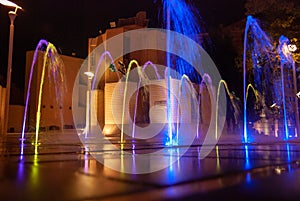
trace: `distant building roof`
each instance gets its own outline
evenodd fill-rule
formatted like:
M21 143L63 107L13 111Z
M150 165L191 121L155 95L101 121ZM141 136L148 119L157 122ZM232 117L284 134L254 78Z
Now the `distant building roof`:
M146 15L147 15L145 11L141 11L137 13L135 17L127 18L122 18L118 20L117 26L120 27L121 27L129 25L137 25L143 27L147 27L149 23L149 19L147 19Z

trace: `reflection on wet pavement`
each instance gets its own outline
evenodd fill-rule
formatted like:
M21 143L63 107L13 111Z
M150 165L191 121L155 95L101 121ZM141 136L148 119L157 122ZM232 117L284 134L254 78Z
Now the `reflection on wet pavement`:
M115 200L144 200L185 199L196 200L201 197L207 200L225 200L226 195L231 195L237 199L246 195L250 198L262 200L276 195L283 198L291 191L290 197L294 198L298 193L294 189L300 182L300 142L296 140L288 142L262 143L244 145L240 143L225 143L215 146L206 158L201 159L201 151L205 150L206 146L193 145L189 147L164 147L160 144L136 144L132 142L126 145L122 151L112 144L91 144L88 149L82 144L75 133L66 134L52 134L48 136L41 137L41 145L34 147L29 140L22 143L16 135L10 134L5 138L1 138L0 149L0 200L100 200L104 199ZM289 185L281 187L281 193L272 191L270 186L263 186L271 181L275 190L283 182ZM128 171L140 173L140 170L152 172L144 174L127 174ZM168 164L164 169L153 172L161 164ZM256 195L257 191L265 196L250 196L251 192ZM140 159L140 155L147 156ZM218 192L218 196L213 192Z

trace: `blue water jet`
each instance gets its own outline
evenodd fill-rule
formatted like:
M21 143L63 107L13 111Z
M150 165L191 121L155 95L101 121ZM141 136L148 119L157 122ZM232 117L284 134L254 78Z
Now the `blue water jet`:
M163 10L163 19L164 25L163 25L166 30L172 30L191 38L200 44L200 39L199 34L201 33L200 26L198 19L200 19L197 11L193 7L182 0L162 0ZM173 131L172 118L173 114L171 106L170 81L172 77L170 68L175 69L177 73L181 76L185 74L193 81L197 81L199 84L200 77L194 68L185 61L170 54L170 50L174 48L172 39L168 31L167 34L166 46L167 46L166 64L168 68L166 73L167 87L169 89L167 95L167 109L168 129L167 144L170 146L178 144L176 141L176 135ZM198 52L191 49L190 60L196 60ZM186 44L179 44L179 48L184 50L186 48L180 48L180 45L184 46Z
M199 14L195 8L191 5L187 3L183 0L163 0L163 11L164 27L165 29L174 31L184 35L192 39L196 42L201 45L202 40L200 37L201 32L200 23L201 18ZM166 63L172 64L174 69L181 75L187 75L191 81L200 83L201 79L197 72L194 68L181 58L174 57L173 58L171 54L167 59L171 59ZM192 60L196 60L198 53L199 52L191 50L191 54L190 56ZM167 44L167 48L172 48L173 43L172 38L168 38ZM184 46L186 44L180 44L180 45Z
M279 45L277 49L278 53L280 57L280 61L281 77L281 96L279 96L283 106L284 124L285 141L286 140L290 139L289 138L288 117L287 110L287 105L285 95L285 91L284 72L284 68L292 66L294 61L291 54L288 49L288 44L290 44L290 43L289 39L284 36L281 36L279 39Z
M268 94L266 102L273 101L273 97L276 97L271 87L271 78L269 77L270 73L270 68L273 64L275 55L274 52L274 48L272 39L262 30L256 19L251 16L248 16L247 19L244 36L244 44L243 67L243 82L244 114L244 134L243 138L244 143L249 143L249 138L247 128L248 121L247 116L247 100L246 96L247 78L247 66L246 62L247 58L247 52L251 52L251 58L253 67L254 81L255 88L264 96ZM263 111L264 109L265 103L263 103ZM271 94L271 96L268 95Z

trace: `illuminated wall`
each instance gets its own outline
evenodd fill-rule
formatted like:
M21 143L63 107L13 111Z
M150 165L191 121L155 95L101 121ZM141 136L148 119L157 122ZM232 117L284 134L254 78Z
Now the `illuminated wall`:
M47 130L56 127L62 128L67 127L69 128L74 127L72 112L72 97L74 82L77 75L78 71L82 65L83 59L68 56L60 55L64 65L65 81L65 88L63 102L59 103L56 101L54 83L51 79L50 80L47 73L46 73L44 86L43 91L42 105L41 112L42 113L41 120L41 128ZM33 76L31 92L29 104L28 118L28 125L32 128L36 127L35 126L38 97L38 93L40 82L41 73L43 62L43 52L40 52L38 56L38 60L36 64L35 69ZM25 86L25 92L27 92L27 88L29 76L30 69L33 57L34 51L28 51L26 55L26 63ZM63 118L63 123L61 120L61 113ZM73 109L80 109L80 105L78 108Z

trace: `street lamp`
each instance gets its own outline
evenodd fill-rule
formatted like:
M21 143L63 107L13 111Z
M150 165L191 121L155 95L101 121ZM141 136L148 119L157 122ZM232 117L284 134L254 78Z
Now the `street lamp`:
M17 9L23 9L21 7L14 3L10 1L6 0L0 0L0 4L5 5L3 6L13 7Z
M297 46L294 44L287 44L285 43L282 48L283 53L287 59L291 62L292 62L292 66L293 80L293 93L296 94L297 94L297 84L296 71L295 62L292 55L297 49ZM295 114L296 126L296 136L299 136L300 130L300 121L299 116L298 101L299 100L295 99L295 110L296 116Z
M292 53L296 51L297 50L297 46L294 44L290 44L287 46L290 53L291 51Z
M10 27L9 42L8 59L7 74L6 93L5 109L4 120L4 126L3 133L6 134L8 129L8 123L9 109L10 95L11 81L12 61L13 48L14 28L14 21L17 15L17 11L18 9L22 9L21 7L14 3L6 0L0 0L0 4L5 5L3 6L12 7L16 9L13 11L9 11L8 16L9 14L10 22Z
M94 76L95 76L93 72L89 71L85 71L87 72L84 72L84 76L85 74L88 78L87 94L86 101L86 127L85 132L86 130L85 137L86 138L87 138L89 133L90 133L91 129L91 109L92 103L91 105L92 99L92 87L91 83Z
M299 112L299 108L298 99L295 99L295 104L296 116L295 114L296 122L296 126L297 136L299 136L300 132L300 123ZM293 81L294 89L293 87L294 93L295 94L297 94L298 89L297 88L297 84L296 71L296 67L294 59L292 58L292 65L293 77ZM294 44L289 44L288 47L288 49L290 53L291 57L292 57L292 53L293 53L297 50L297 46Z

